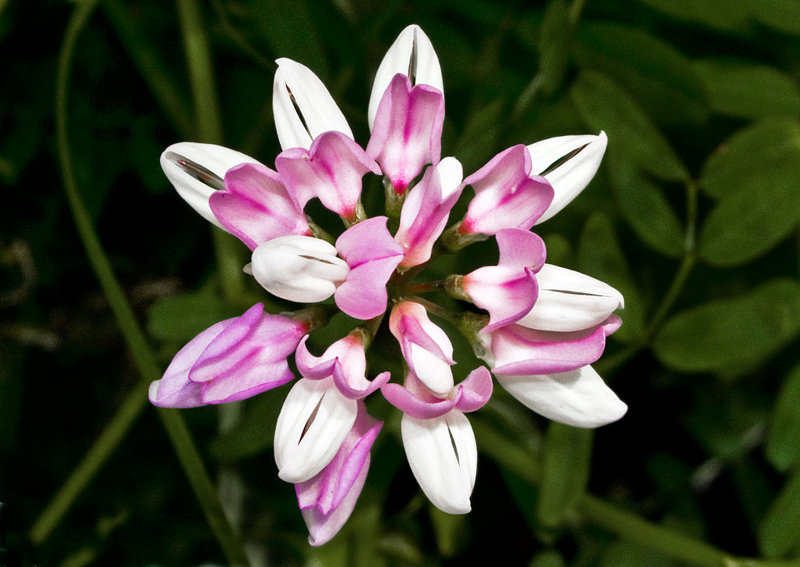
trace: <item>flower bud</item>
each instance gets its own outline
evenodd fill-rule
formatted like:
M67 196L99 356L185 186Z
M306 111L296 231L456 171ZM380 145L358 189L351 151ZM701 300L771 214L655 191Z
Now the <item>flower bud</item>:
M624 307L624 299L619 291L605 283L582 273L546 263L536 275L539 291L537 299L531 310L523 317L517 321L518 325L533 329L562 332L577 331L593 327L603 322L617 309Z
M443 93L443 81L441 69L438 58L428 36L416 25L409 25L402 31L387 52L379 67L374 81L368 108L368 119L370 130L372 130L380 101L394 76L399 73L407 75L411 81L412 85L420 84L429 85Z
M309 150L314 139L325 131L338 131L353 139L353 135L345 117L320 79L307 67L290 59L282 58L277 60L278 66L273 85L273 110L276 128L282 149L301 147Z
M278 297L292 301L304 303L311 303L325 300L334 294L338 285L345 280L350 270L346 262L337 256L337 249L327 242L313 237L297 235L288 235L270 240L262 244L253 252L251 268L253 276L266 290Z
M212 211L208 199L215 191L223 189L225 174L230 168L245 163L259 163L257 160L237 151L222 146L201 143L181 142L169 146L162 154L160 160L162 169L181 197L194 209L207 220L221 228L224 228Z

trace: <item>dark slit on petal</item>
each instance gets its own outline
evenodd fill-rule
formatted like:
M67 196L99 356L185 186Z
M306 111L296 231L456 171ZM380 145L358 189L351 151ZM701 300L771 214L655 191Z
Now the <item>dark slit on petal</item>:
M169 161L176 164L185 172L189 175L215 190L224 190L224 180L203 166L185 157L173 152L167 152L164 157Z
M310 428L314 421L324 398L324 393L318 402L316 406L310 415L301 433L298 443L302 442L304 437Z

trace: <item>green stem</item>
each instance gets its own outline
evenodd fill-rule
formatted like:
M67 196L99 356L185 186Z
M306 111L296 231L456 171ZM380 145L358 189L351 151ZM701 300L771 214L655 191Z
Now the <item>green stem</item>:
M160 368L98 238L75 181L68 134L68 92L71 67L77 41L99 0L85 0L78 3L68 23L59 59L56 85L55 120L58 157L66 196L77 229L92 268L96 275L141 377L140 383L131 391L123 404L30 530L29 536L34 545L43 543L115 449L146 405L149 383L161 376ZM176 452L198 500L229 562L234 565L247 565L247 560L241 545L226 520L207 473L181 415L173 410L160 410L160 415Z
M33 545L38 546L46 540L80 495L118 445L146 406L148 382L141 380L128 395L123 403L76 467L29 530L28 537Z
M166 116L178 133L184 138L190 137L193 130L193 122L191 117L186 111L188 103L183 92L179 91L163 61L146 36L135 26L136 20L131 18L129 7L123 5L120 0L104 0L101 6L124 48Z
M599 526L628 540L661 552L688 565L701 567L800 567L800 561L780 561L740 558L730 555L704 542L650 522L605 502L599 498L586 494L577 508L584 518Z
M200 142L220 144L222 140L222 124L218 109L215 85L212 68L210 47L204 25L200 5L194 0L177 0L178 13L182 32L184 49L188 66L193 103L195 111L196 135Z

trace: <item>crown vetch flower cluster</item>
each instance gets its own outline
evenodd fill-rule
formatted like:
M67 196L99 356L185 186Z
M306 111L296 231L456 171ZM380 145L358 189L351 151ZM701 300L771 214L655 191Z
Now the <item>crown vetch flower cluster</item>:
M162 379L151 384L150 399L156 406L191 407L242 400L295 379L287 361L292 354L300 376L287 395L276 425L274 452L280 478L294 484L313 545L323 544L337 533L351 513L366 479L372 446L383 424L368 414L365 398L378 392L402 413L401 434L410 469L432 504L453 515L469 512L477 464L477 444L466 414L482 407L492 395L492 375L515 399L550 419L581 427L595 427L619 419L627 409L590 366L604 352L605 338L621 324L614 311L623 306L623 296L606 284L583 274L546 263L545 243L530 229L557 213L589 183L598 168L606 147L606 135L565 136L505 149L466 179L456 157L440 157L444 100L441 68L429 39L418 26L409 26L399 35L378 68L369 105L370 139L365 149L354 141L350 126L322 82L307 67L288 59L279 59L273 95L276 130L283 150L270 168L235 150L206 144L178 143L163 152L161 166L182 197L203 217L239 238L253 253L246 269L267 292L290 302L309 304L325 301L362 323L316 357L307 347L308 336L321 322L312 307L281 314L265 313L261 303L202 332L177 353ZM435 283L412 283L413 278L440 253L455 253L477 241L494 238L500 261ZM386 315L406 368L402 383L392 382L387 371L368 379L367 350ZM428 314L455 319L486 366L475 367L462 382L455 384L453 346L447 334ZM368 218L361 201L363 177L368 174L383 176L387 215ZM335 240L316 226L304 209L313 198L341 218L344 228ZM463 302L465 312L456 315L418 294L438 289ZM471 195L464 218L447 228L451 210L463 195Z

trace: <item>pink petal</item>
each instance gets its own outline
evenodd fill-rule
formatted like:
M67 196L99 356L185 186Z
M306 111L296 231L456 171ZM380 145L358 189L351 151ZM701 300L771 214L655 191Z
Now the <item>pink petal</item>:
M496 236L500 253L499 265L480 268L466 275L462 280L462 287L476 305L488 311L490 315L490 322L482 331L488 332L512 323L522 318L532 309L537 298L538 287L534 274L544 265L546 254L544 242L536 235L526 230L512 229L505 229L498 232Z
M314 380L324 379L333 376L334 383L339 391L346 397L352 399L361 399L375 391L388 381L390 377L390 372L383 372L371 381L366 378L366 359L363 345L360 338L360 333L356 331L333 343L321 357L316 357L309 352L306 345L308 336L303 338L297 348L295 359L299 372L303 377Z
M263 305L257 304L239 318L230 320L226 328L211 342L198 358L189 373L189 380L203 384L202 399L204 403L220 403L244 399L288 382L294 378L286 360L309 329L308 323L289 319L282 316L263 313Z
M405 387L395 383L387 383L380 389L386 400L406 414L418 419L431 419L442 416L455 408L459 400L457 396L442 399L433 396L415 375L410 372L406 378Z
M276 172L260 164L245 164L229 169L225 177L225 190L217 191L211 195L209 201L211 209L224 228L236 236L252 250L267 241L284 235L310 235L311 233L301 207L282 184Z
M410 80L406 75L397 74L391 81L382 98L378 108L371 137L367 147L367 153L380 164L383 171L389 178L398 194L402 194L413 180L419 175L426 164L438 164L441 154L441 136L444 117L444 100L441 91L428 85L419 84L412 87Z
M174 357L160 380L153 381L149 389L149 399L155 406L181 408L204 406L202 398L202 384L191 381L188 377L192 367L208 346L235 318L217 323L200 333L183 347Z
M388 299L386 284L403 257L402 248L392 238L386 227L387 217L373 217L355 225L346 231L337 239L336 248L351 268L346 280L337 289L334 296L337 306L348 315L361 319L370 319L385 312Z
M613 315L603 324L589 330L563 333L531 330L517 325L506 326L488 334L491 352L494 357L492 371L497 374L510 375L528 375L561 373L585 366L597 360L601 355L605 346L605 337L613 332L619 327L621 321L617 316Z
M547 209L554 196L553 189L544 177L530 175L531 167L530 155L524 145L517 145L505 150L493 158L481 169L464 180L464 185L471 185L475 191L475 196L470 203L465 217L459 229L462 234L479 233L493 235L503 229L514 228L529 230L535 222Z
M283 152L276 159L276 168L286 186L303 206L310 198L319 197L325 207L348 219L353 219L361 195L363 175L369 171L379 175L381 171L377 163L367 155L365 151L349 137L339 132L332 131L321 134L313 142L309 150L298 148Z
M466 413L474 411L484 406L490 398L493 390L493 385L490 373L486 367L479 366L468 375L466 379L459 384L457 388L460 392L456 406L457 409Z
M403 246L406 254L400 266L407 268L426 263L430 258L434 243L444 230L451 210L460 197L463 187L460 183L456 188L449 191L443 191L439 167L432 167L427 170L422 179L409 193L403 205L398 229L394 239ZM455 158L445 158L439 165L447 163Z
M308 323L263 313L263 305L259 303L247 310L242 316L223 321L202 332L177 353L161 380L154 382L150 388L150 397L154 405L169 407L194 407L202 405L243 399L290 381L293 377L286 360L309 327Z

